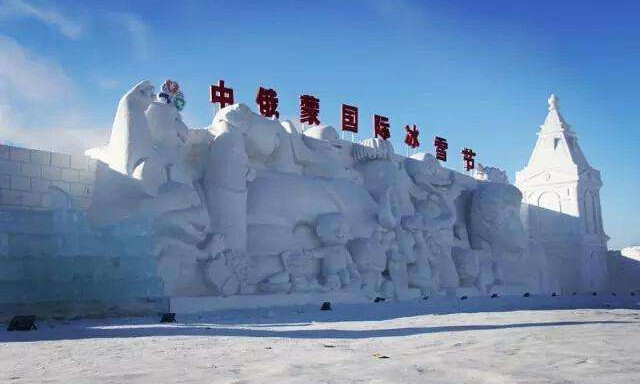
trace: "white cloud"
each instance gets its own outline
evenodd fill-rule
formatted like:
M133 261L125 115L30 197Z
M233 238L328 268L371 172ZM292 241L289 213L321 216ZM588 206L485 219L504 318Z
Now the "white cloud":
M104 144L109 131L107 127L100 129L83 128L87 120L79 110L72 81L56 63L33 54L11 39L0 36L0 140L20 146L65 152L78 152L90 147Z
M126 31L131 42L134 56L140 59L145 59L149 56L150 50L150 37L149 28L145 22L137 15L130 13L113 13L109 16L113 21L122 27Z
M28 128L13 126L8 129L3 128L0 137L0 143L5 143L21 147L73 154L82 154L87 149L104 146L107 142L108 144L110 128L94 129L70 128L66 127L46 128Z
M74 40L79 38L82 34L83 30L83 26L78 22L70 19L55 10L37 6L23 0L4 0L0 5L0 16L9 17L14 16L27 17L31 17L58 29L63 35Z
M31 54L16 42L8 38L0 36L0 101L4 98L15 98L29 102L43 102L53 98L65 98L72 90L71 81L57 64Z
M98 79L97 78L97 82L98 86L104 89L109 90L115 89L119 87L120 86L120 82L116 79L112 77L102 77Z

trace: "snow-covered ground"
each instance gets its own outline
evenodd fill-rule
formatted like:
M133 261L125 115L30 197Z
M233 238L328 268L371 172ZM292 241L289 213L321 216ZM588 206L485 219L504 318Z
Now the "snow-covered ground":
M0 381L14 383L91 383L168 383L179 382L200 383L497 383L640 383L640 309L555 309L473 312L473 299L455 305L469 305L470 313L452 313L454 309L435 311L430 302L335 305L333 311L321 311L315 306L229 311L198 317L180 317L177 324L158 324L156 319L112 319L40 322L38 332L0 332Z

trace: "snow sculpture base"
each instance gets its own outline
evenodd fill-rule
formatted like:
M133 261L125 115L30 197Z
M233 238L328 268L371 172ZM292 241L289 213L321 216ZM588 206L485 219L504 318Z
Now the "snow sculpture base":
M328 301L332 303L350 304L365 303L372 301L359 292L340 292L299 294L277 294L255 295L247 295L226 297L214 296L190 297L174 297L170 299L170 311L175 313L184 314L196 314L231 309L247 309L312 305L316 305L320 308L321 303Z

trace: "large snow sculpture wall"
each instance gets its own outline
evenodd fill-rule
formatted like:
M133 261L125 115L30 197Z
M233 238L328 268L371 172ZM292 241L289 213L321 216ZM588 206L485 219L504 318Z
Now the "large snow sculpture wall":
M240 103L219 110L208 130L187 129L174 106L152 96L154 87L143 81L126 94L118 105L110 142L104 147L87 152L99 160L95 199L88 216L97 224L116 224L121 220L134 218L151 221L156 239L155 255L167 296L291 295L319 292L346 292L368 298L382 297L402 300L426 295L543 292L551 289L544 252L526 238L519 216L521 194L503 179L498 182L482 181L442 168L432 155L421 153L408 158L396 155L390 142L374 138L355 144L341 140L333 127L318 125L300 133L290 122L264 118Z

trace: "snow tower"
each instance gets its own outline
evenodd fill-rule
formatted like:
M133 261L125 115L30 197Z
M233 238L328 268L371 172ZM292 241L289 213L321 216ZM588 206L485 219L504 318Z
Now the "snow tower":
M607 288L607 267L606 258L608 237L603 231L599 193L602 183L599 171L590 166L580 147L575 133L565 121L558 110L558 99L552 94L548 100L548 114L545 121L540 127L536 144L526 167L516 174L515 184L523 194L522 217L530 237L541 245L545 250L557 284L561 292L599 291Z

